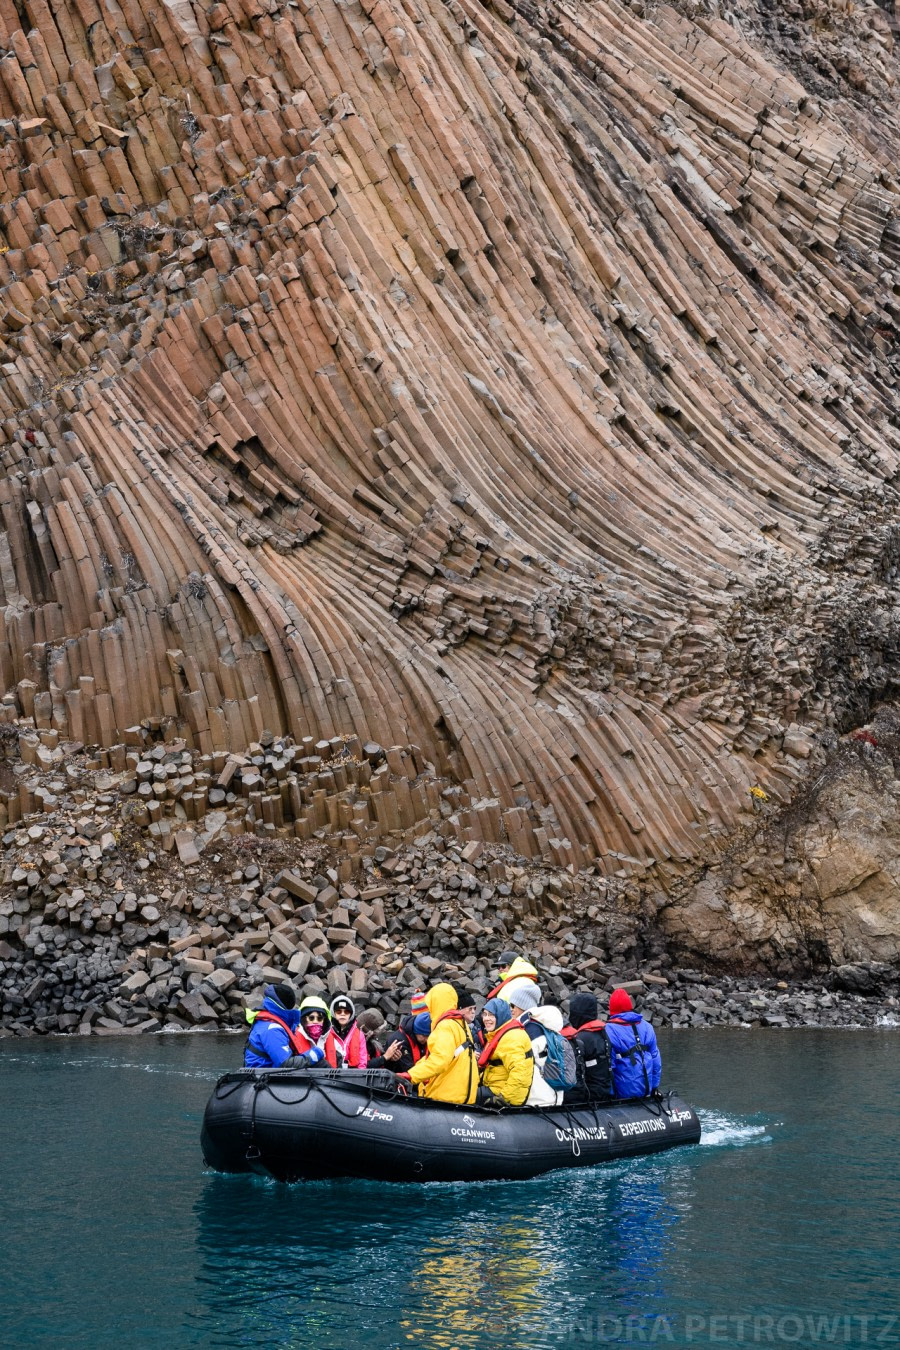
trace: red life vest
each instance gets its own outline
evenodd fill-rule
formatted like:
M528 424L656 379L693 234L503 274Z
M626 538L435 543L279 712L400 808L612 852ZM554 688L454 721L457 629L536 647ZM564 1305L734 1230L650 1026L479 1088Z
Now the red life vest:
M513 1018L496 1030L479 1056L478 1062L480 1068L484 1068L490 1061L502 1037L508 1032L517 1028L524 1029L518 1018Z
M407 1041L414 1064L418 1062L422 1057L422 1050L415 1036L411 1036L401 1028L399 1029Z
M530 979L533 983L538 984L538 977L524 972L520 972L515 974L506 976L487 996L487 1000L500 996L501 992L507 984L523 979Z
M256 1014L255 1021L265 1021L277 1024L285 1031L294 1054L301 1055L311 1048L315 1043L308 1038L299 1027L294 1031L278 1016L263 1009Z
M579 1028L573 1028L569 1025L564 1027L561 1034L570 1039L582 1031L594 1031L599 1032L604 1030L606 1023L598 1019L594 1019L581 1025Z
M332 1027L328 1032L324 1041L324 1048L326 1059L331 1067L339 1067L338 1054L338 1040L343 1042L343 1063L348 1067L359 1067L362 1034L358 1026L354 1023L348 1033L346 1038L340 1038Z

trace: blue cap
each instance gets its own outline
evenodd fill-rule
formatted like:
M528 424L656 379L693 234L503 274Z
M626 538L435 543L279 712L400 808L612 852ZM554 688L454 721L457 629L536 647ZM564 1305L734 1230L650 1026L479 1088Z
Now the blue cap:
M485 1005L483 1011L491 1014L496 1018L497 1026L504 1025L507 1021L511 1020L512 1015L509 1003L500 997L496 997L489 1000Z

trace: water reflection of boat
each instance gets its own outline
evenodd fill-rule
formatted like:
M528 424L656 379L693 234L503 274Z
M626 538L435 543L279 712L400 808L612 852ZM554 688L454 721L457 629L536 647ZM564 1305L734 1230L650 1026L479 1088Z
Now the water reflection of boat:
M505 1350L527 1350L534 1345L534 1331L564 1305L571 1279L570 1251L560 1250L559 1235L570 1221L569 1183L591 1179L587 1173L559 1173L531 1186L456 1185L384 1187L381 1183L352 1180L310 1183L299 1191L266 1178L208 1175L194 1203L198 1254L196 1300L190 1319L191 1345L269 1347L278 1344L396 1350L398 1345L430 1346L430 1350L471 1350L483 1346L503 1346ZM580 1251L595 1250L595 1240L584 1232Z
M701 1124L695 1112L674 1094L635 1101L603 1103L574 1108L492 1110L443 1104L398 1094L395 1076L383 1071L242 1070L220 1078L207 1106L201 1140L206 1163L222 1172L257 1172L287 1181L341 1176L400 1181L522 1179L565 1167L581 1167L698 1142Z
M557 1171L530 1182L385 1186L381 1182L350 1179L284 1186L262 1176L207 1174L193 1204L197 1250L195 1296L184 1345L266 1347L280 1344L396 1350L398 1346L428 1346L430 1350L535 1350L535 1346L579 1346L614 1339L617 1325L632 1342L651 1332L658 1314L675 1320L690 1271L681 1263L690 1242L699 1150L674 1150L654 1158L628 1159L604 1168ZM659 1323L658 1342L672 1338L665 1323Z
M521 1342L509 1332L520 1323L541 1325L547 1317L547 1297L551 1287L564 1287L565 1259L554 1247L553 1236L543 1226L539 1217L524 1211L511 1221L492 1212L471 1219L461 1243L459 1227L448 1233L432 1233L422 1249L413 1268L412 1282L418 1294L417 1306L404 1308L399 1327L407 1341L427 1345L435 1350L456 1350L469 1339L478 1344L511 1346Z

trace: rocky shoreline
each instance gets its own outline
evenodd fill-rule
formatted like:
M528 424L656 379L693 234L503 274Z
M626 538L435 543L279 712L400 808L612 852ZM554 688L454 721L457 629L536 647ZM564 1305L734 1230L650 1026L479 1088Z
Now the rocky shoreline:
M240 983L255 985L222 1008L221 989L231 983L217 975L237 973L222 960L206 975L191 968L189 975L201 975L200 982L184 981L176 964L174 978L159 967L173 964L154 956L147 971L141 959L118 951L112 942L48 965L7 959L0 964L7 1002L20 1005L18 1013L4 1012L0 1039L44 1035L132 1035L167 1032L246 1030L243 1007L258 1004L262 987L256 970L250 969ZM708 1028L712 1027L842 1029L900 1028L900 982L895 971L874 973L865 967L850 967L819 982L755 981L675 969L668 980L657 975L622 981L647 1019L658 1028ZM396 989L355 994L357 1008L378 1006L390 1024L407 1006ZM572 993L586 985L557 974L545 979L549 1000L564 1006ZM86 1001L50 993L74 978L92 986ZM856 976L874 976L871 991L863 994L845 988ZM175 986L166 1003L160 1003L160 977ZM322 989L321 979L298 981L304 993ZM477 976L468 983L481 994L486 993L487 979ZM620 981L611 979L605 986L588 985L603 1000L607 986ZM452 968L433 976L454 975Z
M5 761L7 820L0 871L0 1036L147 1034L167 1029L240 1028L267 981L287 978L305 992L350 992L359 1007L377 1006L392 1023L412 990L448 977L486 994L498 951L512 946L540 967L546 998L562 1004L578 988L603 992L623 983L656 1026L873 1026L894 1024L900 1011L900 969L892 964L857 961L797 981L747 971L726 974L685 967L656 922L656 910L635 878L528 861L508 845L460 839L454 788L418 771L412 784L438 804L411 830L334 837L325 823L314 834L265 821L254 809L254 793L275 794L291 763L290 792L335 815L321 782L380 773L379 798L402 797L404 765L415 767L415 750L331 743L327 771L319 756L302 756L292 742L269 737L242 755L198 756L179 742L152 741L100 751L10 727Z
M258 1003L264 981L277 978L293 980L303 991L330 994L339 984L362 986L362 979L343 981L341 965L326 965L303 976L289 973L289 963L234 956L234 946L218 951L211 962L194 954L206 935L182 922L168 933L168 940L129 950L126 941L109 935L87 943L75 938L70 949L56 957L13 952L8 943L0 943L4 1006L0 1037L46 1034L117 1035L193 1029L241 1030L244 1026L243 1008ZM713 975L657 963L653 971L623 970L603 980L579 980L574 965L566 970L553 963L541 966L548 1000L564 1004L578 988L590 987L603 1000L607 989L623 983L647 1018L658 1027L699 1028L718 1026L851 1028L900 1026L900 980L896 969L866 965L842 967L817 980L793 982ZM367 988L351 988L358 1007L377 1006L391 1023L407 1006L409 984L404 974L423 985L445 977L463 981L483 995L491 983L483 961L464 974L457 963L424 970L412 965L412 952L408 957L395 980L377 967L357 967L367 978Z

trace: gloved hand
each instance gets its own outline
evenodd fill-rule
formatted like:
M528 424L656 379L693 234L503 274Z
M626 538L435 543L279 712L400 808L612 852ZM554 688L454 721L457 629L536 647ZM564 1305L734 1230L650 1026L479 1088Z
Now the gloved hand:
M477 1090L476 1105L484 1107L495 1108L500 1108L509 1106L507 1099L500 1094L496 1094L489 1088L482 1084Z
M323 1061L325 1057L325 1051L320 1047L315 1045L305 1052L304 1057L307 1063L311 1066L317 1065Z

